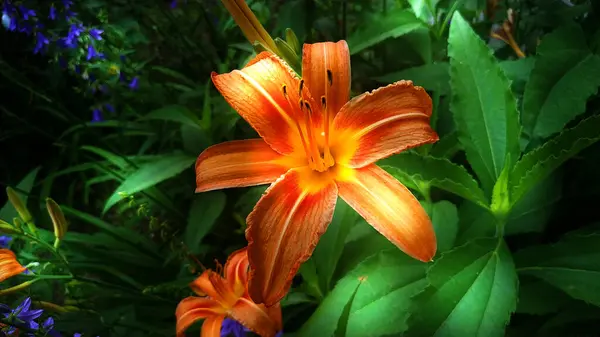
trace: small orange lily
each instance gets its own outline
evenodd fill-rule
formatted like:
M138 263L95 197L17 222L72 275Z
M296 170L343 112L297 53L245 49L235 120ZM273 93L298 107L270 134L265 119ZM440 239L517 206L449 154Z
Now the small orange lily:
M349 100L350 90L350 57L346 41L304 44L302 63L303 79L298 78L282 60L269 52L260 53L242 69L219 75L212 73L212 80L226 100L263 138L222 143L208 148L199 157L196 164L196 192L272 183L248 217L246 236L249 243L250 279L249 292L255 302L270 305L278 302L287 292L300 265L310 257L319 239L331 221L338 195L359 213L372 226L407 254L422 261L430 261L436 250L436 241L430 219L418 201L407 188L385 171L374 164L378 160L420 145L437 141L438 137L429 124L432 108L431 99L423 88L414 86L411 81L400 81Z
M7 279L20 274L27 270L17 261L16 256L11 250L7 249L0 249L0 283Z
M282 327L281 310L279 304L268 308L261 304L254 303L250 298L247 291L248 273L248 260L247 249L243 248L231 254L225 265L223 276L211 270L204 271L190 286L200 297L187 297L180 302L176 310L176 329L177 337L184 336L189 326L200 319L204 319L201 332L201 337L219 337L223 320L227 317L234 319L250 330L264 337L273 337Z

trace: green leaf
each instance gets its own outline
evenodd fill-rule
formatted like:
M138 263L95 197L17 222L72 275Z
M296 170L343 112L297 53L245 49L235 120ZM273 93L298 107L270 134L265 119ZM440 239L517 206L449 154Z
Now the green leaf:
M407 336L425 336L429 337L452 336L477 336L486 337L503 336L511 314L516 309L518 281L514 265L507 246L496 238L483 238L468 243L445 254L428 270L427 277L431 286L414 298L413 314L410 318Z
M175 105L167 106L150 112L142 118L145 119L150 119L176 122L185 125L192 127L198 130L198 132L204 132L201 120L196 117L190 110L183 106Z
M403 9L398 9L385 14L379 13L375 14L370 20L364 21L367 23L361 28L354 32L348 39L349 50L352 55L360 52L368 48L389 38L395 38L409 33L420 28L426 27L411 11Z
M320 239L312 256L315 262L318 276L320 281L320 286L323 293L327 293L331 288L331 284L334 272L343 250L346 239L351 229L357 222L360 217L349 205L339 197L337 203L332 221L325 232Z
M409 4L410 4L413 11L417 17L425 22L434 22L435 11L437 4L440 0L408 0Z
M448 201L442 200L444 201L437 202L430 206L427 206L426 209L431 218L437 240L437 251L440 253L444 252L453 248L455 243L458 232L458 211L455 205Z
M122 199L119 193L123 192L129 195L138 192L142 191L159 183L175 176L191 166L197 158L186 155L176 153L162 155L161 158L153 162L148 163L141 166L135 171L125 178L123 182L108 199L102 212L105 213L114 205Z
M426 64L421 66L409 68L398 72L389 73L385 75L373 78L376 80L383 83L391 83L402 80L411 80L415 85L424 87L426 90L437 91L442 95L447 94L450 90L449 64L445 62L436 63Z
M226 195L220 191L213 191L196 194L191 205L187 225L184 236L184 242L189 250L193 254L200 254L199 249L205 236L209 233L218 218L224 210L226 202Z
M426 287L425 272L426 265L409 257L398 250L394 249L389 251L381 252L364 261L337 283L334 289L327 296L297 334L299 337L308 336L331 336L336 329L338 321L342 315L345 307L355 289L359 278L364 278L364 284L359 288L351 306L346 337L355 337L382 336L388 334L398 334L406 329L405 321L408 313L410 298Z
M578 303L578 304L567 307L557 314L551 317L544 322L535 335L537 337L552 337L575 336L594 336L594 333L590 334L591 331L598 331L598 317L600 317L600 309L584 303Z
M596 94L600 85L600 57L589 50L583 31L578 25L572 24L560 28L545 36L537 50L535 65L531 73L531 77L526 86L523 99L523 125L526 133L532 138L538 137L544 138L561 131L565 125L579 115L585 112L587 99Z
M90 146L81 146L80 149L86 151L93 153L101 157L121 169L125 169L130 166L129 162L123 157L115 154L111 152L98 147Z
M519 117L516 105L516 100L510 88L510 82L502 70L492 52L457 11L453 16L449 38L450 75L453 94L451 103L451 107L459 134L459 139L463 146L469 162L480 180L485 191L490 194L494 184L506 164L506 158L509 154L512 162L508 163L509 168L520 155L519 139L520 135Z
M15 189L22 199L23 205L27 206L28 196L32 189L36 178L40 168L39 166L31 171L17 184ZM0 210L0 219L1 219L12 224L13 218L20 216L12 204L8 200Z
M488 201L476 182L466 169L443 158L436 158L429 156L424 156L409 152L404 152L379 161L378 164L392 174L407 177L419 183L425 183L440 188L469 200L484 207L488 207ZM398 178L402 181L407 179Z
M583 236L579 235L566 236L555 244L531 247L520 251L515 254L515 260L520 274L533 276L543 280L567 293L572 297L600 307L600 249L600 232Z
M554 138L548 141L541 146L524 155L516 164L510 176L510 191L511 202L514 204L537 184L552 173L556 169L566 161L587 147L600 140L600 116L592 116L582 121L574 127L566 130Z
M433 145L431 150L430 155L434 157L445 158L451 159L455 154L462 150L462 147L458 140L458 134L454 131L444 136L437 142Z
M360 286L364 280L359 278L356 287L347 303L346 304L338 321L337 327L334 333L334 337L346 337L346 333L348 326L348 321L350 316L352 305L357 293Z

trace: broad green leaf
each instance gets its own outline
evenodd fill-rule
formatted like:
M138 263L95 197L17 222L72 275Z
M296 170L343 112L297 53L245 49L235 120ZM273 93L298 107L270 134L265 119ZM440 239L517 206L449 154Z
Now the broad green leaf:
M410 4L413 11L419 19L423 20L424 22L428 22L429 24L433 24L434 17L436 13L436 7L439 0L408 0L409 4Z
M415 260L397 250L391 250L379 253L364 261L337 283L334 289L327 296L297 334L298 337L311 336L331 336L336 329L338 321L360 278L364 278L364 283L358 290L352 304L348 321L347 337L360 337L379 336L402 333L406 328L405 322L408 312L410 298L426 287L425 273L426 264Z
M494 184L506 163L506 158L509 154L512 161L510 165L520 156L519 138L520 134L519 116L516 105L516 100L511 91L510 82L502 70L492 52L457 11L453 16L449 38L450 73L452 92L451 108L456 122L460 141L463 145L468 161L473 168L486 192L491 193Z
M362 232L351 240L347 241L345 245L341 256L337 263L334 280L336 280L344 276L357 266L359 264L368 258L386 250L398 250L398 248L394 245L364 220L359 220L350 235L360 232Z
M198 132L204 132L201 120L196 117L190 110L183 106L177 105L173 105L169 106L166 106L150 112L143 117L143 119L150 119L168 121L178 122L178 123L192 127L198 130Z
M101 157L121 169L127 168L130 164L124 157L117 155L111 152L104 149L92 146L81 146L80 149L83 150L88 151L97 155Z
M519 93L523 93L525 86L529 79L531 71L534 65L534 57L528 57L526 58L521 58L514 60L507 60L499 62L500 67L501 67L508 78L512 82L511 85L513 92Z
M425 208L430 216L435 231L437 242L437 249L438 253L442 253L453 248L455 243L458 231L458 211L455 205L448 201L442 200L444 201L437 202L432 205L427 205Z
M463 148L458 140L458 133L454 131L440 138L441 139L432 146L430 154L432 157L445 158L451 159L457 153Z
M36 178L37 174L41 168L39 166L31 171L18 183L14 189L19 195L24 205L27 206L28 196L32 188ZM0 210L0 219L1 219L12 224L13 218L18 217L18 213L11 203L8 200ZM1 192L5 194L5 191Z
M453 336L477 336L486 337L503 336L511 314L516 309L518 280L513 262L507 246L496 238L484 238L470 242L447 253L437 260L427 273L427 278L431 285L423 292L415 296L407 336L425 336L430 337Z
M193 254L198 254L203 239L208 234L223 211L226 203L226 195L220 191L213 191L196 194L191 205L187 225L184 236L184 242L189 250Z
M159 183L175 176L191 166L197 158L186 155L174 153L176 154L165 154L154 162L147 163L141 166L135 171L129 175L110 197L104 206L103 213L105 213L113 206L123 198L119 194L123 192L129 195L138 192L142 191Z
M391 173L399 173L403 176L408 177L418 183L423 183L428 184L455 194L471 201L484 207L488 207L488 201L476 182L466 169L443 158L436 158L429 156L422 156L415 153L405 152L400 154L387 158L378 162L378 164ZM397 170L401 172L393 172Z
M346 304L338 321L337 327L334 333L334 337L346 337L346 333L348 326L348 321L350 316L352 305L357 293L360 286L364 280L363 278L359 278L356 287L347 303Z
M577 235L565 237L555 244L531 247L520 251L515 254L515 260L520 274L533 276L543 280L556 287L573 297L600 307L600 249L600 232L583 236Z
M403 9L398 9L385 14L381 13L377 13L370 19L366 21L364 25L352 34L348 39L348 43L351 54L355 54L389 38L396 38L420 28L426 27L411 11Z
M496 219L489 209L486 209L471 202L465 201L459 206L459 233L456 241L456 245L461 245L478 238L490 237L495 235L496 229Z
M519 283L519 298L516 313L521 313L535 315L545 315L551 313L557 312L568 303L573 300L563 292L545 282L532 277L522 276Z
M402 80L411 80L415 85L424 87L426 90L437 91L442 95L447 94L450 90L449 64L445 62L438 63L433 63L406 69L400 71L373 78L376 80L383 83L391 83Z
M566 124L579 115L585 112L587 99L597 93L600 82L600 57L589 50L583 31L578 25L572 24L560 28L544 37L538 49L534 68L531 73L531 77L526 86L523 101L523 112L522 116L524 129L530 138L540 137L544 138L561 131Z
M374 79L383 83L391 83L402 80L412 80L415 85L421 86L430 91L438 91L443 95L450 93L450 65L446 62L438 62L410 68L376 77ZM505 73L509 80L513 82L524 83L528 80L530 71L534 63L532 58L522 58L524 59L500 61L499 65Z
M332 221L325 232L320 239L312 256L315 262L318 276L319 274L320 286L324 294L332 288L332 278L339 259L342 253L347 236L352 228L361 217L345 202L339 197L337 203Z
M511 202L514 204L537 184L545 178L566 161L587 147L600 140L600 116L592 116L582 121L574 127L566 130L554 138L548 141L541 146L524 155L515 165L510 176L510 192Z

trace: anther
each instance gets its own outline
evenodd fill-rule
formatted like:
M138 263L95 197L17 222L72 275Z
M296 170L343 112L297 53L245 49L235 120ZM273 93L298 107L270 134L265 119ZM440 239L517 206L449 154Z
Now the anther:
M299 96L302 96L302 91L304 86L304 82L303 78L300 82L299 87Z
M288 97L287 96L287 88L285 84L282 86L282 89L284 96Z
M327 105L326 104L326 98L325 96L321 96L321 104L324 109L325 109Z
M327 69L327 77L329 85L332 86L333 84L333 80L332 71L329 69Z

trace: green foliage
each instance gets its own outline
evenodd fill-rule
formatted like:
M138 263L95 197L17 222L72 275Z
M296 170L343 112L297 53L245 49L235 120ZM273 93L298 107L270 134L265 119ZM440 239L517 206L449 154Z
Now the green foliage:
M519 157L520 152L518 140L520 133L519 117L514 96L510 89L510 83L490 51L458 12L453 17L449 39L450 74L453 91L451 107L459 133L459 139L464 148L470 163L480 180L485 191L490 193L493 185L500 175L505 165L511 168L512 162L506 162L507 155L514 160Z
M511 314L516 308L518 288L518 280L514 265L508 249L502 240L486 238L470 242L443 255L427 272L427 278L430 284L424 291L415 296L413 313L408 323L410 327L407 334L411 336L453 336L458 335L481 336L503 336Z
M595 206L600 195L599 116L600 56L599 6L593 1L484 1L480 0L322 1L277 1L255 0L246 2L276 43L281 55L300 74L303 43L347 40L351 52L351 97L400 80L409 80L428 91L433 107L430 124L441 140L375 162L410 189L430 217L438 247L432 262L424 263L408 257L339 197L332 221L281 301L284 336L346 336L507 336L511 337L590 336L600 331L600 227ZM260 137L215 89L210 73L226 73L244 67L261 47L251 45L220 1L177 1L137 3L110 0L74 1L71 9L77 16L67 20L64 2L31 0L17 3L37 11L27 22L36 28L29 35L6 29L6 15L24 18L21 6L4 12L0 34L6 47L0 51L0 142L3 150L0 183L13 199L0 209L0 246L9 248L32 273L13 276L0 284L1 303L15 308L28 295L44 313L36 322L52 317L62 336L174 336L176 307L183 298L195 296L189 284L208 268L219 272L229 253L246 246L246 219L269 185L195 193L194 163L202 151L220 142ZM72 47L60 47L70 30L80 21L83 28ZM50 39L47 48L33 57L31 53L42 34ZM91 28L102 29L102 41L92 36ZM197 336L200 322L189 329L187 336ZM90 45L104 57L88 56ZM51 5L57 10L57 19L50 19ZM35 336L51 335L39 330Z

